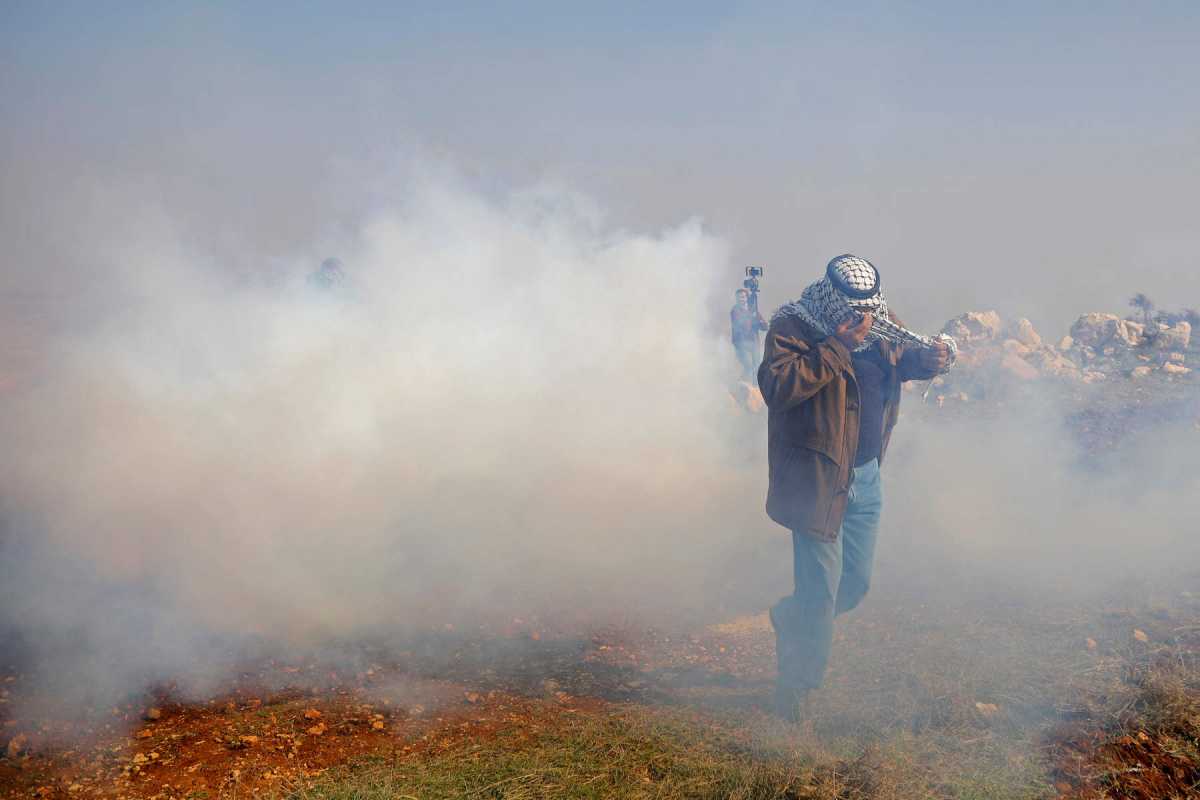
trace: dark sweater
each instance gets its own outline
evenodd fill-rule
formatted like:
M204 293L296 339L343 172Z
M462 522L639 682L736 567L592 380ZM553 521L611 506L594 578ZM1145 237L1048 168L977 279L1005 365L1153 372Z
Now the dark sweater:
M854 466L861 466L880 456L882 447L883 419L885 400L884 394L888 371L892 368L884 361L877 348L873 346L861 352L854 353L852 358L854 370L859 390L860 410L860 423L857 453Z

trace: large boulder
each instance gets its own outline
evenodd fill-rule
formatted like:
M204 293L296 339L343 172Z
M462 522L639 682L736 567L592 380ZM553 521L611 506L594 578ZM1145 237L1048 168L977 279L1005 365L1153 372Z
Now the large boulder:
M942 332L952 336L960 346L970 346L989 343L997 339L1002 334L1003 328L1000 317L996 311L984 311L980 312L968 312L951 320L943 327Z
M1156 349L1168 351L1177 351L1186 350L1190 344L1191 326L1187 321L1179 321L1174 326L1169 326L1159 323L1155 323L1150 330L1146 332L1146 336Z
M1042 339L1030 321L1025 318L1020 318L1010 325L1008 329L1008 336L1012 339L1032 349L1042 346Z
M1093 312L1080 317L1071 328L1070 336L1075 346L1102 351L1105 347L1132 348L1141 344L1143 337L1143 325L1122 319L1113 314Z

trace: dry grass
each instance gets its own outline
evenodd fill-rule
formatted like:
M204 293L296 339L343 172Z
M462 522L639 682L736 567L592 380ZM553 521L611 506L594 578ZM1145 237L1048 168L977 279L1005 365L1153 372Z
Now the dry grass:
M528 740L514 732L446 754L430 754L395 765L369 761L292 796L304 800L365 800L402 797L555 798L825 798L847 797L837 791L837 779L818 776L811 765L782 751L759 750L746 741L717 727L705 727L669 715L626 712L608 715L572 717Z

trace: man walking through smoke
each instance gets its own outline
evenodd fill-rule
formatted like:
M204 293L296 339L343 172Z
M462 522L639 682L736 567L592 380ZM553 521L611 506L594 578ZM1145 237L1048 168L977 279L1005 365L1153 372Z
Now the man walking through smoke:
M772 608L769 615L776 634L779 675L775 695L776 712L790 719L798 719L807 692L821 685L830 655L834 616L857 607L868 591L882 501L880 468L898 413L902 381L929 379L948 370L954 356L950 343L931 339L927 348L881 336L881 325L899 325L885 302L877 269L865 259L842 254L828 264L825 277L806 288L800 300L781 307L772 317L757 378L768 409L769 517L793 532L795 590Z

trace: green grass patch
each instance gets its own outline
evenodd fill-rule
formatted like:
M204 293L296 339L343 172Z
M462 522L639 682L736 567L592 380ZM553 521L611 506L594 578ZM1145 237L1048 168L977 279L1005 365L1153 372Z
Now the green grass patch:
M411 757L394 765L370 760L335 773L313 787L294 793L294 800L358 800L455 797L500 798L740 798L747 800L784 798L809 799L846 797L837 778L817 773L807 761L784 749L768 750L715 726L707 726L670 715L627 712L608 715L567 715L530 737L518 729L441 754Z

